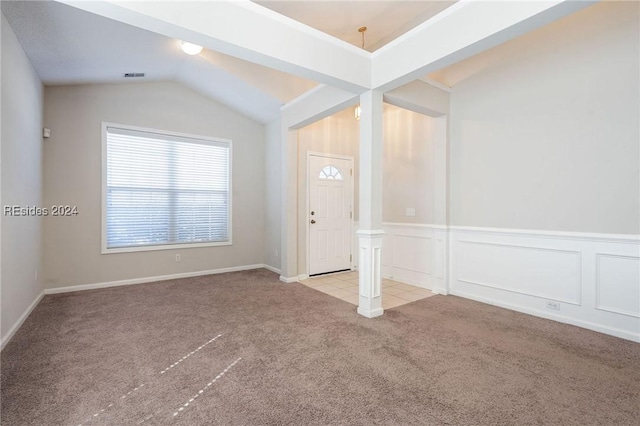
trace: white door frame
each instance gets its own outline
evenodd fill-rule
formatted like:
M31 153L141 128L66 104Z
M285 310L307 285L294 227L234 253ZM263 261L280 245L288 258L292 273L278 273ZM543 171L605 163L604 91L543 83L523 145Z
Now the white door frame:
M352 171L350 177L350 195L351 205L350 226L349 234L350 244L350 270L354 269L353 249L354 249L354 216L355 205L354 178L355 174L354 167L354 156L349 156L311 151L307 151L306 160L306 191L305 195L306 199L305 219L306 239L306 277L310 277L310 222L308 218L310 217L310 158L313 156L334 159L346 160L350 162L350 170Z

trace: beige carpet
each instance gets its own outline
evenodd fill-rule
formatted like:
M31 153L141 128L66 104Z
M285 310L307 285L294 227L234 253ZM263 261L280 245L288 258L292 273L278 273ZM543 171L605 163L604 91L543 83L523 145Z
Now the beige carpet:
M358 316L353 305L298 284L281 284L275 274L261 270L65 294L45 297L1 354L1 425L373 425L637 425L640 400L640 344L454 297L435 296L387 311L383 317L371 320Z

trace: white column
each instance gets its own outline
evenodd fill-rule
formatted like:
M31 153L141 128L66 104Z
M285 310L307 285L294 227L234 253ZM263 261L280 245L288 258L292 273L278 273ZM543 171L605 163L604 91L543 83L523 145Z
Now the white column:
M443 115L433 120L433 135L434 180L434 223L438 226L434 233L434 240L435 244L433 252L433 262L435 273L433 287L433 291L440 294L448 294L449 290L449 232L448 228L449 220L448 186L449 188L448 175L448 115Z
M360 96L361 115L360 120L360 163L359 196L359 228L357 232L359 243L359 304L357 312L366 317L372 318L383 314L381 302L381 254L383 233L382 228L382 166L383 144L383 97L381 92L373 91L367 91Z

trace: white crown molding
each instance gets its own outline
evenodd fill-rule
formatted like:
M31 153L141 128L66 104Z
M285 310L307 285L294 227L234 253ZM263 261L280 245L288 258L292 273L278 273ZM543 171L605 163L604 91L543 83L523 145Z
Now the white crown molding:
M425 29L434 25L443 19L465 7L471 0L458 0L456 3L450 6L439 13L396 38L373 52L371 53L373 59L388 51L394 49L394 47L404 42Z
M257 14L264 16L270 19L319 39L323 40L330 43L339 48L345 49L362 57L371 58L372 53L331 35L300 22L294 19L274 11L268 8L249 0L233 0L233 2L245 9Z

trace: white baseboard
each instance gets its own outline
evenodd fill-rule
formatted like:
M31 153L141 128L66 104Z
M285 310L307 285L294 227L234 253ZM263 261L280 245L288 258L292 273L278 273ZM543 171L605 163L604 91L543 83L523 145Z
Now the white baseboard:
M297 276L293 277L285 277L281 275L279 278L280 280L281 281L285 283L291 283L298 282L298 278Z
M261 266L266 269L279 275L281 274L281 270L272 266L265 264Z
M44 296L46 292L42 291L36 298L27 308L16 322L11 328L6 335L1 338L0 346L0 350L4 348L12 338L28 317Z
M456 296L507 309L559 322L577 326L628 340L634 341L640 343L640 336L632 332L616 328L601 325L586 321L578 320L568 316L554 314L546 311L515 305L498 300L480 297L476 295L453 290L450 294Z
M297 279L299 280L297 281L302 281L308 279L309 279L309 275L307 274L301 274L299 275L298 275Z
M263 264L254 264L241 266L191 272L158 276L146 277L98 283L46 289L43 294L55 294L72 292L120 286L146 283L176 279L193 277L231 272L243 271L248 270L264 268L269 269Z

